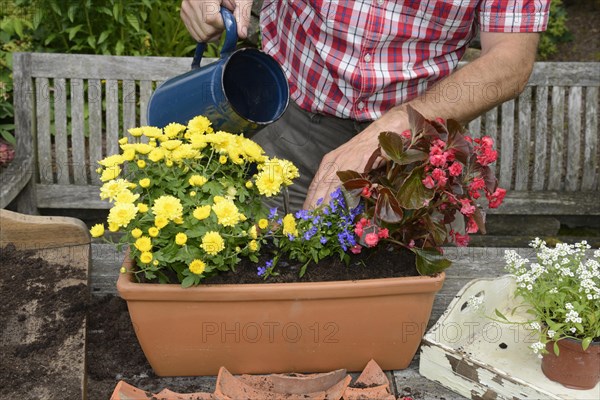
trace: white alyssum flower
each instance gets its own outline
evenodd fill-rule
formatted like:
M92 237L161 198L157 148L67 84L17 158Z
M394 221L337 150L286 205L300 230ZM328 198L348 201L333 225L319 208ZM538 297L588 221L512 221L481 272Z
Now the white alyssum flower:
M483 297L474 295L470 297L467 302L469 306L473 308L473 310L478 310L481 306L483 303Z
M528 327L529 329L539 331L541 328L540 324L536 321L532 322L531 322Z
M547 331L547 335L549 338L553 338L555 336L556 332L553 330L549 330Z
M529 346L533 351L536 355L537 354L545 348L545 344L539 341L535 343L534 343Z

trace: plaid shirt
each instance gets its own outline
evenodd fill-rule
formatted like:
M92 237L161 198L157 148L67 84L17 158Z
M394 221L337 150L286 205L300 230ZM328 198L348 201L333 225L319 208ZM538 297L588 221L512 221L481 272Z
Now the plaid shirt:
M386 110L412 99L422 93L435 82L446 76L455 68L478 29L489 32L538 32L546 29L550 0L347 0L265 0L261 14L264 50L278 61L285 70L290 86L291 96L304 110L362 121L378 119Z

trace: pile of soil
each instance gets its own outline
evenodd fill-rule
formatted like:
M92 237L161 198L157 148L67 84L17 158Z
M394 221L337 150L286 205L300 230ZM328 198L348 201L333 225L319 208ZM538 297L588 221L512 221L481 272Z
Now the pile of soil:
M50 264L42 259L35 257L32 252L17 251L13 245L0 249L0 347L0 399L24 399L27 394L32 399L47 398L48 394L45 388L52 388L51 393L57 394L59 389L63 399L76 399L81 397L81 376L69 376L63 372L70 369L68 357L60 357L80 330L87 310L88 288L83 284L70 285L64 286L64 279L86 280L85 272L68 266Z

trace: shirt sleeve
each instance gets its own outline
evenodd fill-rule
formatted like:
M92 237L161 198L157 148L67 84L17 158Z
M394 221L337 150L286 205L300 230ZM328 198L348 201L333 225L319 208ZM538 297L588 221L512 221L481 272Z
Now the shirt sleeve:
M549 9L551 0L481 0L477 11L480 30L486 32L541 32L546 30L549 14Z

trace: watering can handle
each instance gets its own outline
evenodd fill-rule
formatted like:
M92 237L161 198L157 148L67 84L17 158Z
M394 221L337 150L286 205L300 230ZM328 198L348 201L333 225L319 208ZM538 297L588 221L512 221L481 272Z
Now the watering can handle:
M229 10L221 6L220 11L225 27L225 40L220 53L220 58L226 58L229 54L235 50L237 42L237 25L234 16ZM196 69L200 67L200 65L204 51L206 50L207 44L203 42L198 42L192 64L192 69Z

